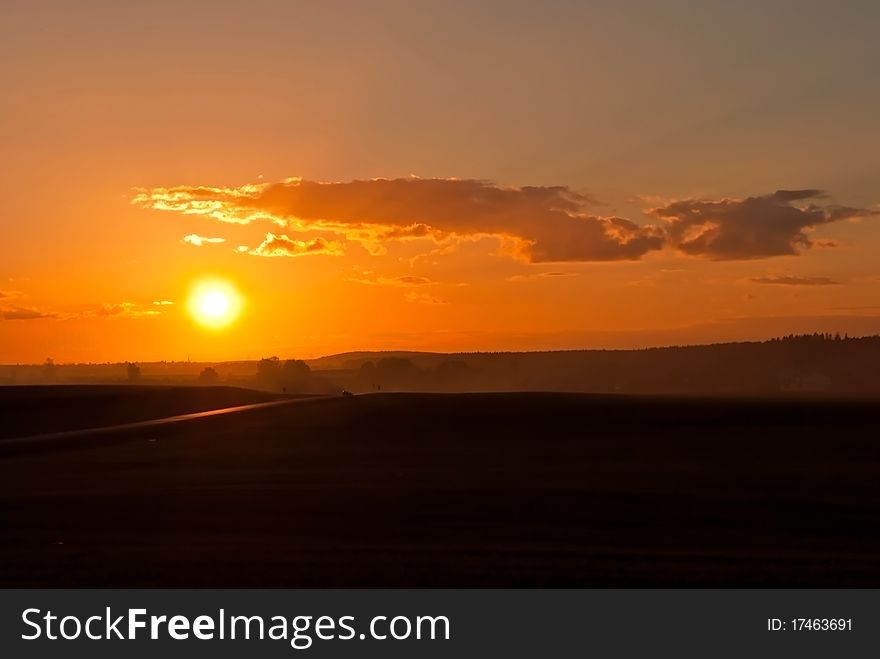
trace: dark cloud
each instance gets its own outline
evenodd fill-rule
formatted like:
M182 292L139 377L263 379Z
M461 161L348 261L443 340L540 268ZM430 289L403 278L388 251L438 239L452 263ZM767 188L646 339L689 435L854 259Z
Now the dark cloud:
M373 255L384 254L384 243L424 238L447 244L488 236L499 238L503 253L528 262L560 262L636 260L667 245L688 254L717 259L751 259L797 254L800 250L825 243L810 240L808 232L822 225L876 213L866 209L817 203L824 195L816 189L788 190L742 199L683 199L647 212L666 223L662 226L644 225L620 217L591 214L592 199L565 186L502 187L485 181L466 179L375 179L330 184L293 178L279 183L246 185L238 188L206 187L157 188L138 192L132 202L146 207L244 224L270 220L301 232L328 232L361 244ZM297 241L277 235L249 253L259 255L300 255L314 253L342 253L341 244Z
M48 318L55 318L54 314L45 313L32 309L20 307L12 307L0 310L0 319L8 321L19 320L32 320Z
M772 194L741 199L723 199L719 201L696 199L679 200L660 208L652 209L649 213L668 222L667 231L669 243L687 254L705 256L715 259L751 259L794 254L813 245L807 233L814 228L837 221L875 214L871 210L835 205L820 206L812 202L798 207L795 203L822 198L821 191L813 189L800 190L780 190Z
M625 218L595 216L586 211L593 200L564 186L532 187L502 187L480 180L406 178L363 180L340 183L325 183L296 179L274 184L236 188L181 187L155 189L138 194L133 201L146 207L203 215L230 222L246 223L264 219L282 220L301 231L330 231L365 244L372 253L381 253L368 245L395 240L429 238L439 242L451 237L494 236L502 238L506 253L531 262L634 260L663 246L663 233L655 227L641 226Z
M794 276L765 276L749 278L751 282L761 284L777 285L800 286L814 286L837 285L841 282L826 277Z

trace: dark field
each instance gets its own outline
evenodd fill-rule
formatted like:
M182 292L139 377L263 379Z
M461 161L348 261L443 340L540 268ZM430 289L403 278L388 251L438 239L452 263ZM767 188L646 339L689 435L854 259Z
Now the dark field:
M320 400L31 449L0 446L0 582L1 586L388 587L589 586L880 587L880 412L876 403L797 401L760 402L551 394L380 395Z
M82 385L49 385L45 386L14 386L0 387L0 439L79 429L99 427L166 417L207 410L276 400L283 397L259 391L232 387L191 386Z

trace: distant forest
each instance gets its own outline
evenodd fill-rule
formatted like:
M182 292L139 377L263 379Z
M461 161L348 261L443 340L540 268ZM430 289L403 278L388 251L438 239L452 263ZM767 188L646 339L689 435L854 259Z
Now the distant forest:
M820 333L809 335L793 335L765 341L628 350L587 350L515 353L482 353L366 352L335 355L313 360L284 360L274 357L253 361L213 363L173 362L98 364L56 364L50 360L41 365L0 365L0 384L81 383L109 383L235 385L289 393L337 393L344 389L355 393L401 391L459 392L484 391L559 391L609 393L712 395L787 395L880 396L880 336L854 338Z

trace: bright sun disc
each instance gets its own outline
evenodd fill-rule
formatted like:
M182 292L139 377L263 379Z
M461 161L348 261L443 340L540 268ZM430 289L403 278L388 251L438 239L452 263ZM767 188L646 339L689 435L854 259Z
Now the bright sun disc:
M216 329L225 327L232 323L240 313L242 305L242 299L234 287L227 282L216 280L200 282L194 286L191 292L188 305L189 311L195 321L206 327Z

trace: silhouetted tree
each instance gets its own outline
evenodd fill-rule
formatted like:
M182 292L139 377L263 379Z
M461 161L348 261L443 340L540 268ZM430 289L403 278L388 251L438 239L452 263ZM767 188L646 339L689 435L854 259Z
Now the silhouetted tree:
M257 366L257 382L260 387L275 390L305 393L310 391L314 388L315 384L310 368L303 360L288 360L282 363L278 358L274 357L261 359Z
M408 359L397 357L387 357L379 360L375 368L376 381L378 385L385 387L404 387L410 385L418 374L418 370L412 362Z
M264 358L259 361L257 365L257 369L256 378L258 386L270 389L276 389L280 388L282 364L277 356L268 358Z
M141 370L139 366L135 363L127 362L126 367L127 378L129 382L134 382L139 380L141 376Z
M212 367L205 367L200 373L198 377L199 382L206 385L211 385L216 384L219 379L219 375L216 370Z
M311 369L303 360L289 360L285 362L282 371L283 377L285 381L289 381L302 380L308 378L311 374Z
M374 364L372 361L368 361L361 364L356 377L359 386L365 390L374 390L377 388L376 375L376 369Z
M310 367L303 360L288 360L284 364L281 370L281 383L283 391L288 392L308 393L312 391L315 385Z
M49 381L54 380L56 373L56 368L53 359L50 357L48 357L42 367L42 375L44 379Z

